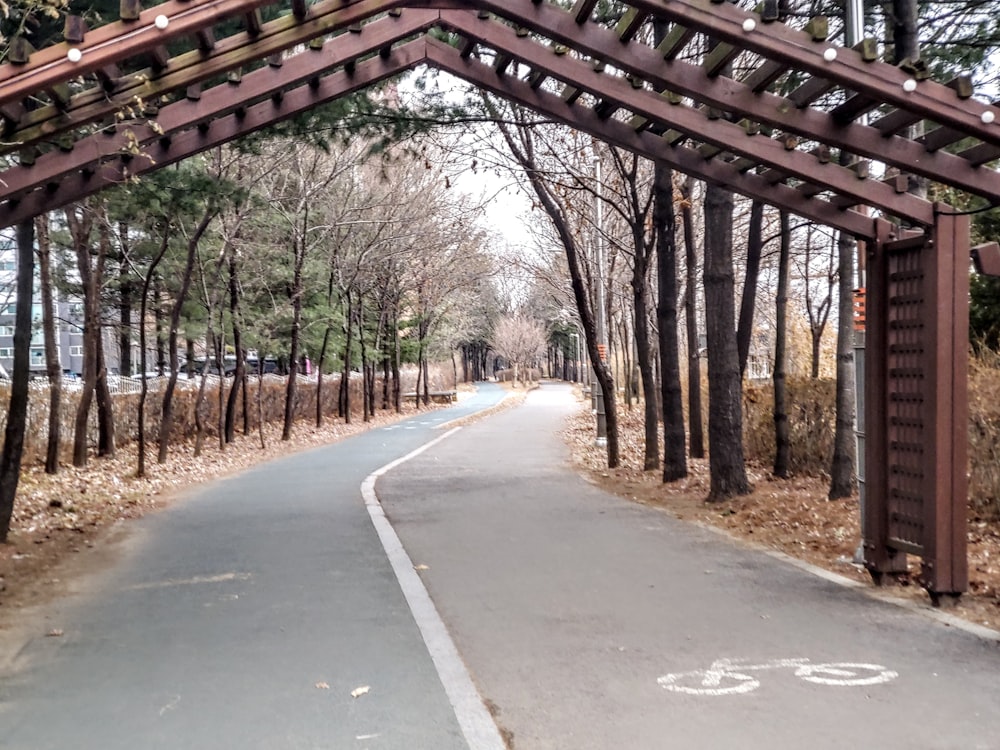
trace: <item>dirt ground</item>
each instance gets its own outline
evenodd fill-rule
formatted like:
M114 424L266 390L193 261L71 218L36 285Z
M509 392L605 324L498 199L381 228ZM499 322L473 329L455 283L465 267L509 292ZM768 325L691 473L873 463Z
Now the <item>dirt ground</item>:
M853 562L860 540L859 504L857 497L834 501L827 501L828 479L805 476L778 481L761 467L748 467L753 493L722 503L705 503L709 487L708 460L689 460L689 477L676 483L662 484L659 472L642 472L642 409L620 409L622 466L614 470L607 469L605 448L594 446L594 419L588 409L582 409L569 423L564 434L578 468L603 488L630 500L659 508L684 520L710 525L750 543L781 552L875 588L866 570ZM1000 631L1000 523L970 517L969 544L970 590L955 603L948 602L948 613ZM906 599L931 607L928 593L907 579L875 593ZM917 565L911 561L910 576L916 581Z
M0 632L11 626L14 614L71 591L82 575L114 562L116 546L128 535L128 521L177 501L199 484L244 470L257 463L330 442L410 416L380 413L371 423L330 421L323 429L299 424L290 443L281 443L279 427L265 429L265 449L261 451L258 434L240 438L221 452L216 444L207 445L201 458L192 458L190 446L179 447L164 466L149 461L145 480L135 478L136 457L133 448L122 449L114 459L92 459L85 469L64 468L55 478L44 474L39 467L29 467L22 476L9 543L0 545ZM581 411L569 420L564 433L577 469L608 490L627 499L661 508L681 519L715 526L747 541L780 551L871 586L867 573L852 562L860 538L857 499L826 502L826 481L812 476L773 481L764 470L750 468L754 493L722 504L707 504L708 462L691 460L689 478L670 485L660 483L658 473L641 471L641 412L622 410L622 467L608 472L604 450L594 446L592 415L581 406ZM971 519L970 528L970 590L949 612L979 624L1000 630L1000 524ZM927 604L928 596L916 585L893 586L889 594ZM501 408L520 402L524 391L516 391Z

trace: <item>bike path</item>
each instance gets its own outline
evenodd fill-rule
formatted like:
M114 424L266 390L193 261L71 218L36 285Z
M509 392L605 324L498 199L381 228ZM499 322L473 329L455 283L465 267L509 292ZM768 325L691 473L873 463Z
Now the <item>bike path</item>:
M122 560L92 584L88 593L49 607L44 623L0 680L0 747L4 750L88 749L117 750L256 748L271 750L366 748L465 750L466 745L439 679L371 523L359 490L368 473L441 435L440 424L492 406L506 395L499 387L486 384L456 407L433 411L326 446L263 465L241 475L205 486L177 505L140 521ZM62 637L44 637L48 628L63 630ZM368 686L369 692L352 698L351 691Z
M764 750L805 747L816 750L862 747L981 750L1000 748L1000 646L848 589L659 511L610 496L567 469L567 452L558 433L575 404L566 386L546 383L521 406L469 426L379 480L375 489L483 694L495 706L500 726L512 733L514 750L661 750L669 748Z

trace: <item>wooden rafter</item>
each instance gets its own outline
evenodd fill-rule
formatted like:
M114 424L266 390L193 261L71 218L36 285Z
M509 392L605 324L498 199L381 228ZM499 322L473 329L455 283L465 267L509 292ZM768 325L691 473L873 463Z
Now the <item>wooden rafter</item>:
M376 55L357 64L352 73L341 71L319 78L284 93L280 100L270 98L212 122L210 127L193 127L170 138L153 141L139 155L118 157L103 164L94 171L79 172L46 190L35 191L16 201L9 201L0 207L0 225L9 226L45 211L123 183L133 177L180 161L264 128L372 85L415 66L423 60L424 40L416 40L396 48L386 57Z
M925 226L934 219L928 203L905 194L893 180L885 183L870 177L869 159L935 180L1000 203L998 173L981 165L1000 156L1000 127L988 121L997 110L972 99L969 84L958 79L946 85L910 78L911 73L875 61L869 44L855 50L831 47L821 23L799 32L728 5L692 0L631 0L613 29L592 19L596 2L580 0L568 11L549 0L343 0L283 3L287 13L270 22L257 22L264 0L214 0L197 4L172 0L146 10L130 0L121 21L91 30L71 22L69 42L22 55L22 64L0 64L0 108L7 151L54 143L65 153L24 151L24 164L1 176L8 186L0 196L26 195L121 147L114 138L103 135L81 137L97 123L106 130L113 114L139 100L155 103L171 132L186 130L196 117L212 119L224 115L218 106L176 107L171 103L212 102L238 109L261 95L278 103L301 82L297 63L281 67L282 54L305 43L319 49L323 38L348 28L370 41L369 27L388 28L379 16L405 17L412 35L437 24L461 36L459 59L483 50L496 62L493 76L521 93L521 84L538 93L551 115L550 87L562 85L561 116L572 125L594 128L602 121L616 138L653 155L666 149L676 168L702 175L717 174L741 193L767 198L776 190L784 205L812 217L862 203ZM348 45L331 59L350 73L366 54L392 55L393 34L376 49ZM217 89L200 100L200 84L225 74L246 101L236 106ZM683 49L700 35L714 43L702 65L682 60ZM655 19L671 23L665 39L655 50L639 29ZM726 65L744 52L752 52L753 68L737 80L725 75ZM216 25L225 18L252 19L248 28L217 39ZM791 70L802 79L797 89L783 97L769 89ZM164 44L185 35L198 48L169 58ZM24 107L24 91L49 91L53 104ZM910 139L905 128L924 119L940 125L921 138ZM853 168L840 167L829 153L839 148L859 156ZM881 108L889 111L867 126L855 120L860 114ZM152 56L153 67L123 76L118 72ZM130 126L145 139L154 137L139 118ZM81 60L72 64L65 56L71 44L82 51ZM70 96L67 83L84 80L85 89ZM966 138L971 142L959 155L948 151ZM267 78L252 68L267 59ZM170 18L166 27L153 21L161 14ZM862 233L851 218L851 233Z
M236 86L228 82L205 91L199 91L197 98L183 98L161 109L153 122L124 123L114 133L96 133L78 141L70 154L50 153L39 157L31 167L14 167L5 174L0 190L0 200L17 198L28 192L57 182L82 170L90 170L104 159L116 158L131 149L170 135L198 123L209 122L234 112L239 108L299 85L358 59L372 55L432 26L436 21L438 13L431 11L411 11L397 18L388 16L366 25L362 33L345 36L326 50L306 50L284 61L281 67L267 66L245 74Z

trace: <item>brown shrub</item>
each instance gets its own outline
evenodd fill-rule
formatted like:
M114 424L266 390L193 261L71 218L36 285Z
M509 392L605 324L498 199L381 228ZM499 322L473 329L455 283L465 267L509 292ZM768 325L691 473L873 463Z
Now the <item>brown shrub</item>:
M791 446L790 470L794 473L819 476L828 474L832 459L835 421L835 381L829 379L789 378L788 383L788 411ZM744 451L748 460L767 467L773 466L775 453L773 406L773 384L750 384L744 388Z
M46 381L33 381L31 385L23 461L27 464L44 462L49 420L49 388ZM248 379L248 424L251 432L258 428L258 394L264 424L281 422L284 417L286 378L266 375L262 381L255 377ZM138 439L139 382L122 378L116 385L117 393L112 394L116 439L116 445L122 446ZM180 377L174 396L171 441L175 446L196 436L195 408L198 403L198 381ZM71 459L75 415L79 401L79 392L68 385L62 391L60 414L60 454L63 462ZM199 406L206 429L206 439L218 439L220 407L219 380L213 377L208 380L203 398ZM146 435L151 444L158 440L163 389L167 378L149 380L149 391L146 401ZM297 421L314 421L316 412L317 382L300 376L297 386L293 413ZM329 418L337 417L340 375L324 375L321 398L323 414ZM429 382L432 391L454 387L453 367L447 364L429 366ZM361 419L363 380L359 373L349 380L352 418ZM88 426L88 442L92 449L97 449L98 430L95 404L91 410ZM9 381L0 385L0 430L5 426L7 406L9 402ZM411 366L401 371L401 388L403 392L412 391L416 382L416 368ZM243 430L243 396L236 401L236 430ZM376 384L376 409L382 409L382 386L379 378ZM231 379L224 383L222 398L226 398L232 383Z
M970 359L969 388L969 487L970 507L976 514L985 518L1000 519L1000 354L985 350L973 354Z

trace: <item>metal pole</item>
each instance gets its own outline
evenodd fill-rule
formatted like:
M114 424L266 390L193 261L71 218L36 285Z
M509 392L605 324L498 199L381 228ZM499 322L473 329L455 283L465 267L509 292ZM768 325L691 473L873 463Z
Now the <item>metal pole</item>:
M855 552L855 562L864 563L865 517L866 494L865 477L865 421L864 417L865 343L865 329L854 326L855 395L856 474L858 485L862 540ZM862 40L864 32L864 11L863 0L847 0L846 5L845 32L845 46L852 47L856 45ZM865 290L866 282L863 264L860 260L864 251L864 241L858 241L857 246L858 265L857 270L857 289L862 290L862 300L867 303ZM867 123L867 115L862 115L857 121L861 124Z
M606 354L608 343L606 322L605 275L605 251L603 237L602 167L599 154L595 153L596 191L595 196L596 220L596 246L595 259L596 269L595 278L597 287L596 292L596 325L597 341L601 352ZM605 407L605 395L599 381L595 383L597 434L596 445L607 445L607 427Z

